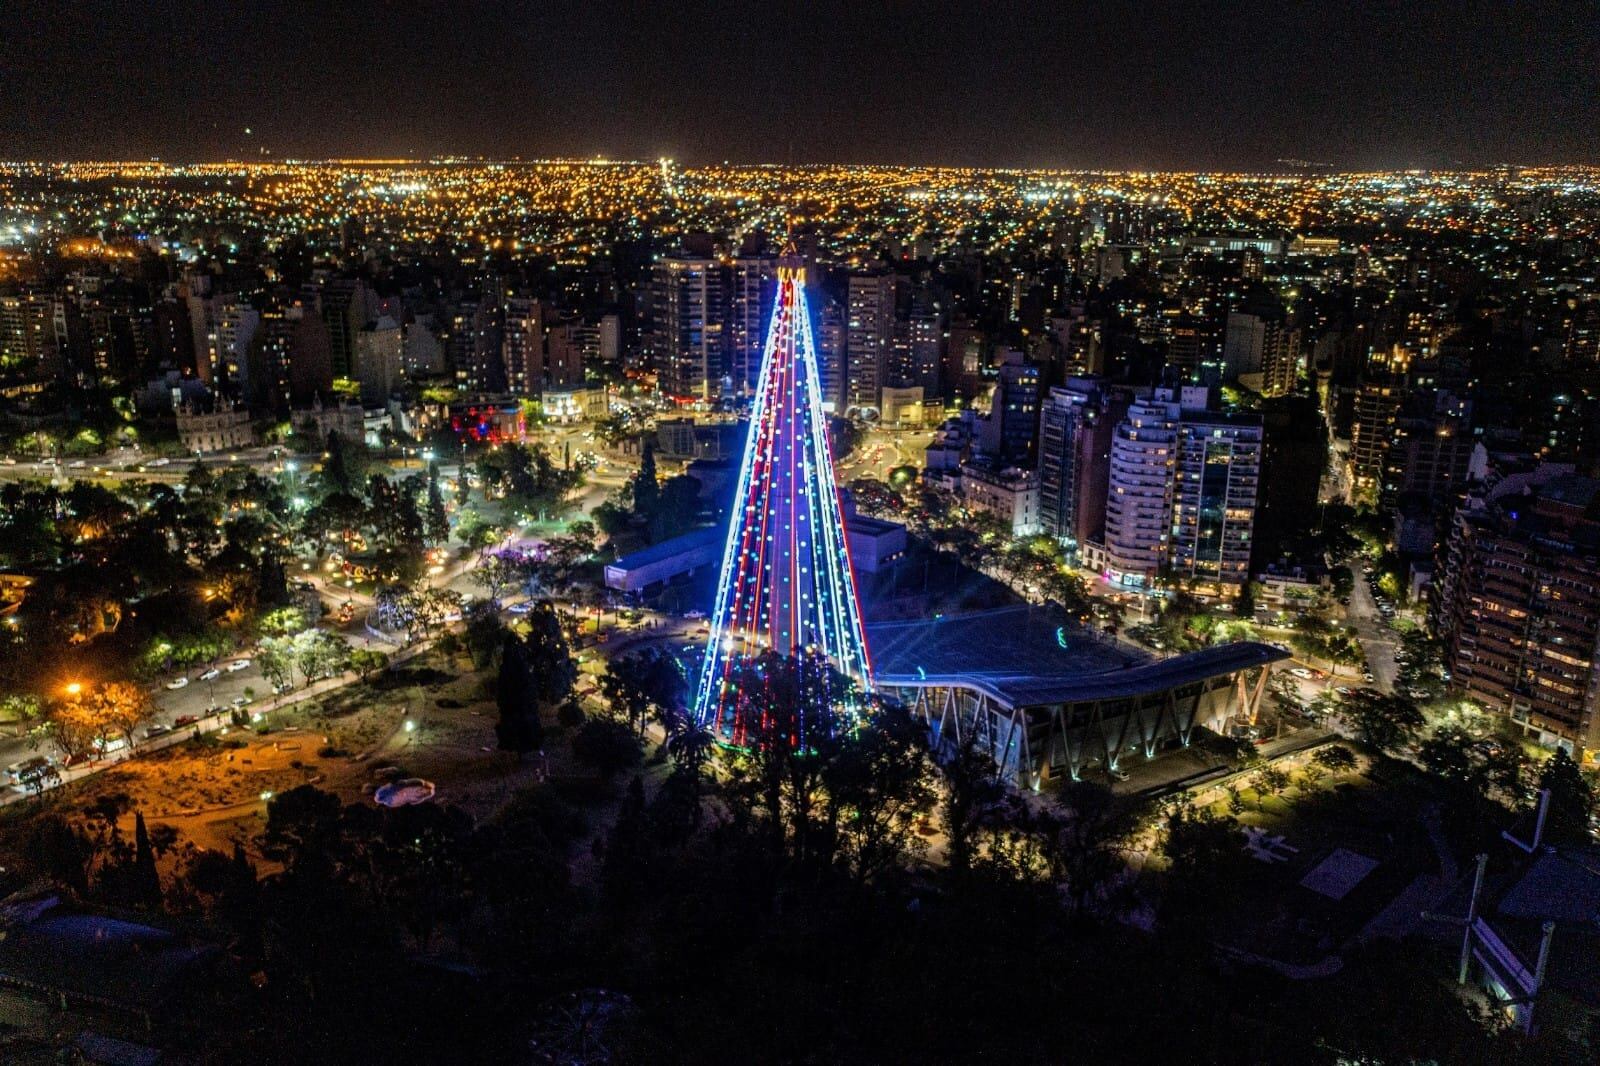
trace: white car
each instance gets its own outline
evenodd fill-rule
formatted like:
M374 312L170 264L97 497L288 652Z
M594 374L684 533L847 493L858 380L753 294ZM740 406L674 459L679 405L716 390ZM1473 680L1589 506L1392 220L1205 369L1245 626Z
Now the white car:
M177 690L186 687L189 683L189 678L185 676L180 676L167 683L166 688L170 690Z
M685 613L684 617L689 620L702 620L706 618L705 612L697 610L692 610Z
M151 467L158 468L170 465L171 461L169 458L161 457L150 461L148 465Z
M249 668L252 664L252 660L247 658L241 658L231 662L226 666L227 671L231 673L241 671Z
M68 464L69 469L81 469L86 467L87 465L86 461L79 459Z
M211 668L202 673L198 676L198 680L205 681L210 681L215 679L221 675L221 670L217 668Z
M513 604L508 608L509 612L515 615L527 615L532 609L532 602L524 601Z

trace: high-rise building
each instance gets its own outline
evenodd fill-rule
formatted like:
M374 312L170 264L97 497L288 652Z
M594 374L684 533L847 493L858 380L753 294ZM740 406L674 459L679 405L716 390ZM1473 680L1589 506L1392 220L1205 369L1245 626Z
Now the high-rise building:
M547 324L544 341L544 353L540 387L541 394L546 388L575 386L584 382L584 331L581 319L569 318Z
M290 359L294 329L298 325L301 309L296 307L271 306L262 311L259 325L254 334L247 355L243 391L245 401L251 408L283 414L290 409Z
M495 393L507 391L505 366L502 362L499 309L493 301L485 297L469 296L458 301L451 313L442 338L446 361L459 387L474 392Z
M50 360L58 343L55 326L54 299L43 293L23 292L14 294L0 294L0 363L30 368Z
M776 257L753 255L736 258L729 271L728 347L733 388L738 393L753 392L761 362L766 323L770 320L776 288Z
M1175 483L1172 499L1170 562L1173 573L1216 585L1243 586L1249 579L1262 455L1263 431L1259 415L1231 416L1213 412L1183 412L1178 427Z
M1224 376L1230 380L1238 380L1241 376L1260 373L1262 369L1267 320L1258 315L1235 311L1229 313L1226 323L1223 356Z
M238 293L225 293L218 297L216 319L217 344L223 378L232 386L235 395L248 395L250 384L248 380L249 352L261 320L260 313Z
M1563 744L1575 750L1600 748L1600 703L1594 696L1600 688L1600 523L1595 516L1600 497L1600 481L1567 473L1568 468L1551 465L1505 478L1457 512L1437 582L1434 622L1445 648L1453 688L1508 715L1511 721L1546 744Z
M1294 389L1298 372L1300 339L1298 330L1290 329L1280 314L1257 314L1234 311L1227 318L1223 351L1223 377L1228 380L1236 380L1269 396L1285 395Z
M622 358L622 333L621 316L615 312L602 315L598 324L598 357L601 362L610 365L619 364Z
M430 314L418 314L404 325L403 350L403 369L407 377L416 378L439 374L446 370L446 356L434 327L434 317Z
M355 337L372 316L368 304L372 293L360 279L334 279L318 287L318 309L327 328L334 378L351 378L354 360Z
M850 406L875 408L879 406L881 388L885 382L889 356L894 337L896 278L893 274L854 275L849 279L847 309L847 401Z
M1105 542L1107 569L1113 579L1127 585L1143 585L1158 574L1167 561L1171 519L1173 479L1178 443L1179 404L1172 401L1170 390L1158 390L1155 396L1134 402L1114 432L1111 450L1109 484L1106 503Z
M1216 362L1216 340L1211 323L1200 317L1184 313L1172 315L1166 326L1167 344L1166 364L1177 370L1184 381L1198 380L1203 367Z
M504 303L504 325L502 333L502 357L508 391L518 395L538 395L543 361L544 325L544 303L528 296L508 295Z
M831 412L843 412L846 408L846 388L847 384L846 361L848 334L845 309L836 301L823 298L818 319L817 342L820 385L825 406Z
M1033 467L1038 430L1041 375L1039 366L1024 360L1020 352L1009 350L1001 356L1004 360L998 368L998 378L992 395L991 410L985 425L984 450L1005 464Z
M963 318L956 318L951 321L946 342L944 370L942 374L942 384L946 392L969 401L978 395L986 362L987 342L984 334L977 326Z
M1416 394L1400 407L1394 422L1391 440L1385 454L1381 499L1392 504L1403 496L1416 495L1430 503L1451 501L1464 488L1470 459L1477 440L1471 425L1471 404L1443 390Z
M1039 445L1040 522L1045 532L1053 536L1072 553L1084 542L1103 542L1113 431L1127 411L1126 392L1109 389L1096 379L1070 378L1064 386L1051 388L1042 402Z
M1395 420L1405 393L1404 373L1410 361L1406 349L1397 346L1371 355L1356 393L1349 462L1353 498L1374 500L1380 487L1389 448L1393 440Z
M389 316L381 316L356 335L354 374L360 388L362 402L369 406L382 405L401 383L403 362L403 335L400 326Z
M651 281L651 355L661 391L679 402L708 402L720 395L720 384L726 368L726 340L727 292L723 268L715 258L682 254L664 257L655 263Z
M937 306L925 297L919 297L913 304L908 324L909 357L905 381L900 384L922 387L925 398L937 397L940 393L940 372L943 359L944 339L940 312Z
M1150 398L1133 402L1112 438L1104 540L1107 568L1114 579L1129 585L1142 585L1166 569L1219 591L1248 581L1262 456L1262 424L1259 416L1223 414L1209 409L1210 390L1198 387L1156 389Z

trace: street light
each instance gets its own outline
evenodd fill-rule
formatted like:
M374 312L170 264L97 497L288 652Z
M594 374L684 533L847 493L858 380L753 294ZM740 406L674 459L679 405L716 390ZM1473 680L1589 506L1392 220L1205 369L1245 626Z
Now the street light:
M65 692L72 697L76 697L82 692L82 685L78 682L74 681L65 686Z

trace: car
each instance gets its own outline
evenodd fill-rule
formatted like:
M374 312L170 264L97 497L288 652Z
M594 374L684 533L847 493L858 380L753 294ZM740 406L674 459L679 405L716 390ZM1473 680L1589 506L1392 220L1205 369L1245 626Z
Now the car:
M158 737L172 732L173 726L157 723L149 726L144 730L144 737L147 739Z
M220 669L213 667L200 674L197 679L203 681L210 681L215 679L220 676L222 671Z
M685 613L684 617L689 620L701 620L706 618L705 612L698 610L692 610Z
M81 460L76 460L68 464L69 469L84 469L87 465L85 460L79 459Z
M186 687L189 683L190 679L186 676L180 676L167 683L166 688L170 690L177 690Z
M6 767L6 772L14 783L23 784L44 774L51 767L51 759L46 756L35 756L15 762Z
M1108 775L1115 780L1121 782L1127 781L1130 776L1128 772L1120 768L1109 768L1107 771Z
M153 468L159 468L167 466L171 464L171 458L160 457L150 461L148 465Z
M186 714L175 717L172 724L174 728L180 728L198 723L198 717L191 714Z
M1311 670L1303 667L1294 667L1288 671L1294 676L1306 680L1311 680L1314 676Z
M1369 684L1375 682L1375 676L1369 671L1363 673L1363 680Z
M527 601L517 603L513 604L508 608L509 612L515 615L527 615L532 609L532 603Z
M246 706L252 702L252 697L241 695L231 700L231 706L235 708Z
M249 668L252 664L252 660L248 658L241 658L231 662L226 666L227 671L231 673L241 671Z
M17 465L18 461L14 458L10 456L6 456L3 460L4 465L13 466Z

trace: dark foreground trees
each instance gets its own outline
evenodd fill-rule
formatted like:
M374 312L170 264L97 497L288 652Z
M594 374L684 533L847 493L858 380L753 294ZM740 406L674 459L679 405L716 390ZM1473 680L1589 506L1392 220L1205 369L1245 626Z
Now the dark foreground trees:
M1219 956L1212 946L1217 899L1254 871L1230 822L1172 811L1163 834L1172 868L1160 899L1124 899L1127 847L1146 839L1150 814L1090 783L1022 799L995 786L992 768L975 742L941 752L936 773L921 722L895 707L870 708L843 689L831 719L809 718L800 745L790 665L767 661L768 681L749 686L762 717L743 752L722 748L709 773L700 747L632 772L618 765L608 790L582 774L514 793L494 816L477 820L441 804L385 811L303 786L270 801L261 871L239 855L206 854L190 861L166 898L224 946L230 961L196 1004L188 1046L203 1062L531 1062L528 1040L575 991L606 988L632 1002L605 1037L614 1062L1295 1062L1330 1066L1341 1061L1541 1062L1540 1048L1489 1035L1455 995L1450 962L1424 943L1358 952L1336 976L1299 982ZM76 891L94 893L92 843L53 827L33 852ZM598 716L616 738L639 750L627 722ZM1120 919L1153 911L1153 931Z

